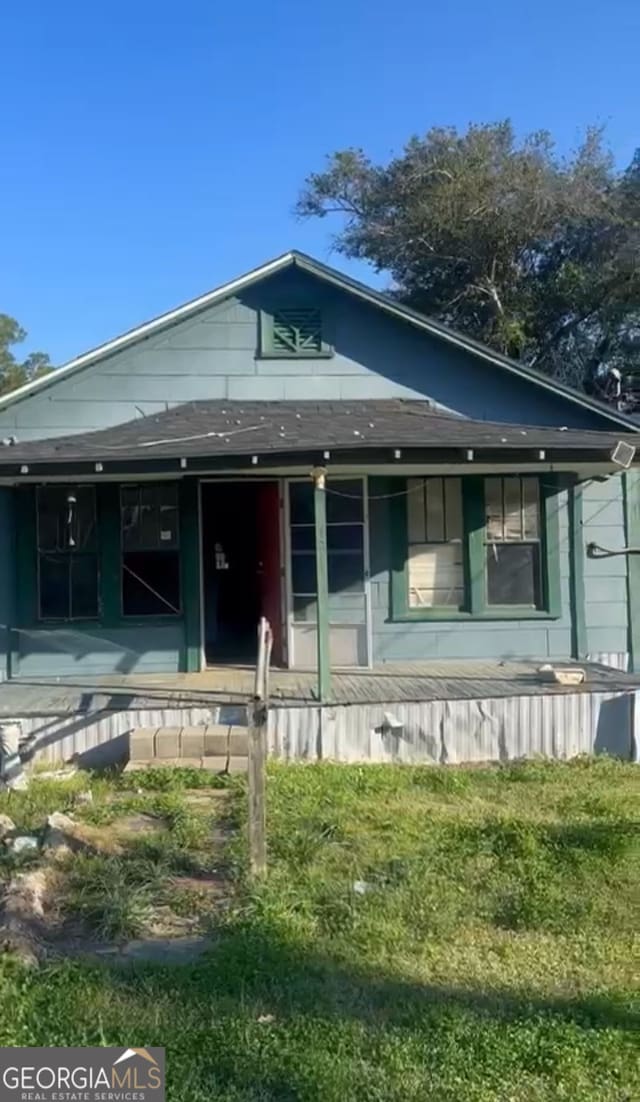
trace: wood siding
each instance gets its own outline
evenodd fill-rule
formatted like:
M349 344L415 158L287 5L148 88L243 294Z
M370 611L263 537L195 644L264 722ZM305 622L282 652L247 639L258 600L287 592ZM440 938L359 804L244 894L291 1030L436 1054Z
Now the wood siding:
M582 428L610 427L609 423L558 394L550 393L420 331L302 272L286 271L163 332L57 381L54 375L46 386L0 411L0 431L17 435L20 441L102 428L191 400L211 398L246 400L427 397L444 407L475 418ZM321 307L325 334L336 352L330 357L295 359L261 358L259 343L259 313L301 298Z

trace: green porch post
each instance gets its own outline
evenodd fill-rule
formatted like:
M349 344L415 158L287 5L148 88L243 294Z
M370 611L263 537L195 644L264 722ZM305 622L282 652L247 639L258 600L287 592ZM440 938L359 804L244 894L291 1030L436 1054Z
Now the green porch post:
M188 479L180 482L180 534L182 575L184 647L182 665L182 672L196 672L200 670L201 660L200 563L199 496L199 482L195 479Z
M329 643L328 573L327 546L326 499L326 469L316 467L312 472L314 487L314 508L317 587L317 654L318 698L321 703L327 702L331 694L331 677Z
M576 659L585 659L588 650L585 611L585 554L583 524L583 486L577 483L568 487L569 528L570 598L572 650L572 657Z
M627 566L627 607L629 670L634 673L640 671L640 553L634 552L626 554ZM640 544L640 471L634 470L622 474L625 529L625 543L628 548L638 548Z

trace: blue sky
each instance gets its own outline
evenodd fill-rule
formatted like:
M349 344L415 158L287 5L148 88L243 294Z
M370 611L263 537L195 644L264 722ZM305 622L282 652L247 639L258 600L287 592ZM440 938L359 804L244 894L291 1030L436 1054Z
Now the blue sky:
M624 165L639 143L640 96L637 78L640 6L636 0L483 0L383 2L358 0L270 0L223 3L219 0L112 0L94 3L76 0L4 0L0 76L0 209L2 216L0 311L12 314L30 331L25 351L40 347L59 363L294 246L369 280L372 274L331 255L331 222L298 223L291 212L303 178L333 149L357 144L380 159L399 150L408 136L432 126L511 118L520 132L549 127L562 150L574 147L588 122L605 123L617 162Z

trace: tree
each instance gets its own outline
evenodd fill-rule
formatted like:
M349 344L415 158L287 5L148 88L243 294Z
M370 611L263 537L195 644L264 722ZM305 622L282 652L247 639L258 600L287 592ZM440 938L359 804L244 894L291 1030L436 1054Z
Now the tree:
M296 210L301 217L340 215L341 223L334 245L345 256L364 259L393 277L392 293L402 301L503 352L587 389L596 390L613 367L628 374L640 365L640 154L625 173L616 173L600 129L590 129L578 151L569 158L558 157L548 131L537 132L518 142L510 122L472 126L463 134L452 128L434 128L408 142L400 156L376 165L359 149L349 149L331 154L324 171L308 176Z
M48 355L40 352L31 353L22 361L17 360L11 349L13 345L21 343L26 339L27 333L20 326L16 320L4 314L0 314L0 396L46 373L52 369Z

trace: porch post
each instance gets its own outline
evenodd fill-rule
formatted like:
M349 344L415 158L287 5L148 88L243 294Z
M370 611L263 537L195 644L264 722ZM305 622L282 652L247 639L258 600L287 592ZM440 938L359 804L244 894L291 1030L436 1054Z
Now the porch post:
M328 573L327 550L326 499L326 470L322 468L313 468L312 475L314 486L314 506L317 588L317 656L318 698L321 703L327 702L331 694L331 676L329 646Z
M627 576L627 610L629 669L633 673L640 671L640 555L637 551L626 554ZM640 471L625 471L622 475L625 530L625 543L628 548L637 548L640 544Z
M179 485L180 503L180 532L182 575L184 648L180 672L196 672L200 670L201 660L200 566L201 549L199 519L199 483L196 478L183 480Z

